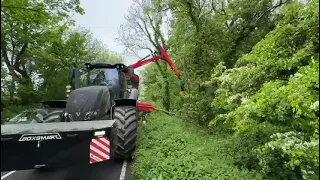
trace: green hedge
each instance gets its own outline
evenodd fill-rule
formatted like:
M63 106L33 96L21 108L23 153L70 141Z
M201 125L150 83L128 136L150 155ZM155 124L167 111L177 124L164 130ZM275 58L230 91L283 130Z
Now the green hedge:
M236 141L229 135L210 135L207 131L193 125L185 122L180 119L160 113L155 113L148 116L146 124L140 122L139 127L139 138L138 149L135 155L134 168L133 166L134 179L144 180L159 179L170 179L174 180L183 179L207 180L218 179L236 179L234 180L262 179L259 174L245 170L240 170L234 165L234 161L231 155L232 154L231 144Z

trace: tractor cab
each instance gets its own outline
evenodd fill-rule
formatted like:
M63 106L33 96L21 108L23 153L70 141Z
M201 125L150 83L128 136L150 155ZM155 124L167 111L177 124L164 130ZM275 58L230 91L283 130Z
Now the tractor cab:
M125 75L124 70L126 67L124 64L120 63L87 63L85 64L87 71L87 86L107 86L109 89L112 99L124 98L124 94L127 88L127 83L126 85L127 80Z
M89 87L92 86L107 86L113 99L117 99L124 98L128 87L128 82L132 81L133 77L134 77L134 73L133 69L127 68L124 64L120 63L85 63L85 70L87 73L85 86ZM71 71L70 77L71 79L71 83L74 87L71 89L76 89L80 88L80 73L79 69L75 67Z
M120 81L119 75L121 75L121 72L119 72L119 68L116 67L118 66L107 64L92 64L86 63L88 72L87 79L87 85L89 86L104 85L110 87L119 85L119 79Z

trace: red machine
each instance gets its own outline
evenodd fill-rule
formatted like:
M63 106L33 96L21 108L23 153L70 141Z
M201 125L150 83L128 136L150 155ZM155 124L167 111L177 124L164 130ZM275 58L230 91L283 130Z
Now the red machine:
M173 70L174 74L180 79L180 74L172 60L170 58L165 49L161 46L160 47L160 55L156 55L148 59L144 59L140 60L135 63L128 66L128 68L130 68L135 69L152 62L154 62L158 60L163 60L167 62L172 70ZM151 104L142 102L138 102L138 110L141 111L153 111L157 109ZM140 80L140 77L136 74L134 74L134 80L137 82L134 82L138 84ZM181 90L180 95L183 96L184 94L184 87L182 82L181 85ZM128 78L130 75L129 71L126 75Z

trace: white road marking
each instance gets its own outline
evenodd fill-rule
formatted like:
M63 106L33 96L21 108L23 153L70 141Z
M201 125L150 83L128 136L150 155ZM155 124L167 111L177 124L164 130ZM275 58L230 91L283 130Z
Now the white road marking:
M1 175L1 180L2 180L9 176L15 172L17 171L10 171L10 172L2 176Z
M125 178L127 163L126 159L125 161L124 159L121 171L119 180L124 180Z

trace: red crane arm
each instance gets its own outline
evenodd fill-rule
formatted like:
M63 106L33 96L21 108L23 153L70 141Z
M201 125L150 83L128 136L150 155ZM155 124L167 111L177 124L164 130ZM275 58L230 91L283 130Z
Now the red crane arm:
M174 72L177 77L180 78L180 74L172 60L170 58L165 49L161 46L160 45L160 49L161 51L159 56L154 56L148 59L142 60L140 60L133 64L129 65L129 67L132 67L134 69L138 68L142 66L151 62L153 62L161 59L166 61Z
M170 58L165 49L161 46L160 47L160 55L158 56L154 56L148 59L140 60L139 60L135 63L128 66L134 69L135 69L147 64L161 59L167 62L171 68L174 72L176 76L180 79L180 74L172 60ZM142 102L138 102L137 105L137 109L140 111L154 111L157 109L151 104ZM138 81L140 80L139 76L135 74L134 75L134 79ZM183 93L184 89L181 85L181 87ZM126 76L129 76L129 73L126 73ZM183 95L182 93L181 95Z
M151 104L142 102L138 102L137 105L138 112L139 111L154 111L157 109Z

